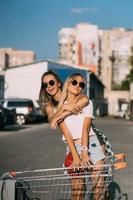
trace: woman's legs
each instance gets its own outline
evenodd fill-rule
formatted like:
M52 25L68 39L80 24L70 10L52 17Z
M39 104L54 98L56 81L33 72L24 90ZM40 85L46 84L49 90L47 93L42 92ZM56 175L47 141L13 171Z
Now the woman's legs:
M85 180L82 178L72 178L71 181L72 195L72 200L83 200L84 199L85 187L85 182L84 184Z
M103 166L105 157L104 151L101 145L100 144L98 139L96 135L94 135L90 137L90 142L89 146L90 154L90 160L94 167L93 166L92 175L92 193L94 194L93 197L94 200L101 200L102 198L100 197L104 186L104 180L102 176L101 175L103 170Z
M92 192L94 193L93 197L94 195L94 200L99 200L104 199L105 192L106 190L104 182L104 176L101 176L102 174L104 161L102 160L98 161L94 166L94 169L92 175L93 173L92 183L93 187L93 191Z

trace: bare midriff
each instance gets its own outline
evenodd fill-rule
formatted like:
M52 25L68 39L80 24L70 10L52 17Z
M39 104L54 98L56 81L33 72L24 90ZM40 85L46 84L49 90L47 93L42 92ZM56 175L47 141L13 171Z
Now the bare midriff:
M80 138L76 138L78 139L73 139L74 143L77 144L82 144L82 139ZM93 136L95 135L91 135L89 137Z

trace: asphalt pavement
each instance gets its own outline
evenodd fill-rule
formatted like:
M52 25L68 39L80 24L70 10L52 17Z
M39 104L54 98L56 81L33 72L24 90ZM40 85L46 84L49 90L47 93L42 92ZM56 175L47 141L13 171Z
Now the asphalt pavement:
M52 168L61 167L64 159L65 153L65 144L61 140L62 136L58 128L56 131L51 130L48 123L42 123L44 124L39 124L19 126L9 126L4 129L0 131L0 175L7 171L11 171L13 170L18 171L29 170L33 169ZM121 119L107 118L99 118L94 121L94 124L102 130L108 137L112 144L115 153L125 153L128 166L125 170L113 171L114 179L110 187L112 196L111 200L119 199L122 200L133 200L133 144L133 122Z

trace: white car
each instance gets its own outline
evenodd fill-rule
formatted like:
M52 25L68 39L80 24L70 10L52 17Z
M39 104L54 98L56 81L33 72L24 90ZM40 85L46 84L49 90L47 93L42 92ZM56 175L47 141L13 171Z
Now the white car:
M18 122L16 123L20 125L30 122L35 122L39 117L41 119L45 118L45 117L41 111L41 110L37 104L37 101L36 103L31 100L32 99L16 98L10 98L8 99L4 99L0 101L3 105L6 108L10 109L15 108L16 110L17 118L16 122Z

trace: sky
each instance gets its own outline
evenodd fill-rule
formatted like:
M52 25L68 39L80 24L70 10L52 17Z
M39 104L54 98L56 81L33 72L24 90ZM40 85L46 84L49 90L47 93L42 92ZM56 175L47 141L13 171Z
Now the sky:
M133 0L0 0L0 48L5 48L9 47L18 49L23 50L30 50L35 51L38 60L49 59L58 60L58 33L60 29L64 27L68 27L72 28L78 23L83 23L81 22L89 23L97 25L101 29L107 29L115 27L123 27L126 29L133 29Z

